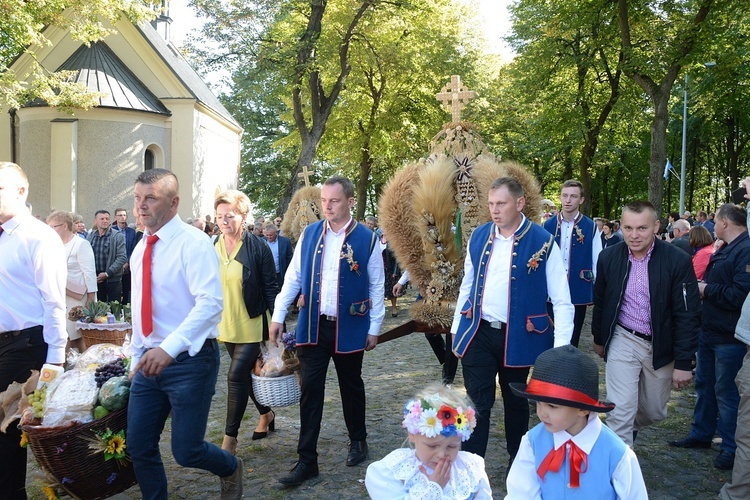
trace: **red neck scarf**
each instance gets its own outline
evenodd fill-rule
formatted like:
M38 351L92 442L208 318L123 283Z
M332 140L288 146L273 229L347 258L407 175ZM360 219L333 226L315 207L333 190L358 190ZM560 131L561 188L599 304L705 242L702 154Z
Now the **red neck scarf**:
M587 454L576 445L572 440L568 440L556 450L554 449L549 452L537 470L538 475L542 480L548 471L558 472L563 464L567 449L570 466L570 487L577 488L580 486L580 474L585 473L588 467L588 463Z

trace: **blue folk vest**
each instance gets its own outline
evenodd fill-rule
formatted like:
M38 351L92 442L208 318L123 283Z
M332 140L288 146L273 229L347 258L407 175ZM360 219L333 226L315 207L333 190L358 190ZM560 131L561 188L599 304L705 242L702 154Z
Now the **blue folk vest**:
M554 341L553 327L547 312L546 303L548 294L546 276L547 256L554 241L552 236L540 226L532 223L526 218L514 235L512 259L509 280L509 303L504 364L510 367L531 367L539 354L553 347ZM478 330L481 314L487 267L491 255L495 231L493 222L480 226L472 233L468 247L467 257L472 259L474 274L469 298L462 308L461 312L472 311L471 320L463 313L452 346L459 357L463 357Z
M596 237L596 225L591 219L579 213L578 217L574 225L569 252L568 261L569 265L568 278L571 300L574 305L589 305L593 303L593 281L594 275L592 255L594 238ZM562 217L559 213L557 216L549 219L544 223L544 228L554 235L556 243L561 247L561 225Z
M580 485L577 489L568 487L570 477L570 467L567 453L560 470L556 472L548 471L540 481L542 498L567 499L594 499L599 500L616 499L616 495L612 481L613 474L626 452L627 446L615 433L606 426L602 425L600 434L588 456L588 469L579 475ZM554 441L553 434L546 430L542 422L528 432L528 438L534 453L535 463L537 470L550 451L554 448Z
M351 225L347 228L340 261L338 281L338 305L335 352L340 353L350 353L364 350L370 322L369 318L372 301L369 296L369 281L367 265L377 241L375 233L353 220ZM325 237L325 221L321 221L308 226L303 233L301 253L301 293L304 297L304 306L300 308L299 318L296 333L296 341L298 345L317 345L320 316L320 289ZM344 255L351 246L351 263ZM352 269L354 262L358 268Z

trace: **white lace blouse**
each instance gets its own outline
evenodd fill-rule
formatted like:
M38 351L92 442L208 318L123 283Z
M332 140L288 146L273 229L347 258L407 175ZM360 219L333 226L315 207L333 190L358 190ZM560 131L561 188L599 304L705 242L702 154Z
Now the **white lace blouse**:
M458 456L451 466L451 477L445 488L441 488L437 483L430 481L426 475L419 471L419 467L424 466L428 473L432 473L431 469L420 462L413 449L401 448L395 450L379 461L373 463L368 466L365 482L369 494L372 499L420 499L492 499L492 494L483 458L470 452L459 451Z

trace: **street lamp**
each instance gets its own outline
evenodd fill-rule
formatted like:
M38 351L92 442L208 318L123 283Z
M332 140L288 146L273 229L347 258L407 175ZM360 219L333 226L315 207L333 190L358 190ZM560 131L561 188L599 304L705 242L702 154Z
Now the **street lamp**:
M680 187L679 213L681 217L685 210L685 195L686 173L686 157L687 135L687 120L688 98L688 73L686 70L684 85L683 119L682 128L681 168ZM702 63L705 68L712 68L717 65L715 61Z

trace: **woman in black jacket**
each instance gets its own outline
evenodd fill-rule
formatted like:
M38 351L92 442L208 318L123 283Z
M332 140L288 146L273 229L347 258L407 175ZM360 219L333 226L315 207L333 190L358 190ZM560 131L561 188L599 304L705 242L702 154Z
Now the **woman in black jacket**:
M222 233L216 241L215 246L219 259L224 308L219 326L219 340L224 342L231 359L227 377L228 388L225 433L222 448L234 454L236 450L239 427L247 406L248 398L252 400L260 415L260 421L252 436L253 440L265 438L269 431L275 431L273 410L257 402L252 388L251 373L261 353L260 346L262 341L268 339L268 326L278 288L273 257L269 247L245 228L245 222L251 206L248 197L240 191L230 190L219 195L215 200L216 220Z

